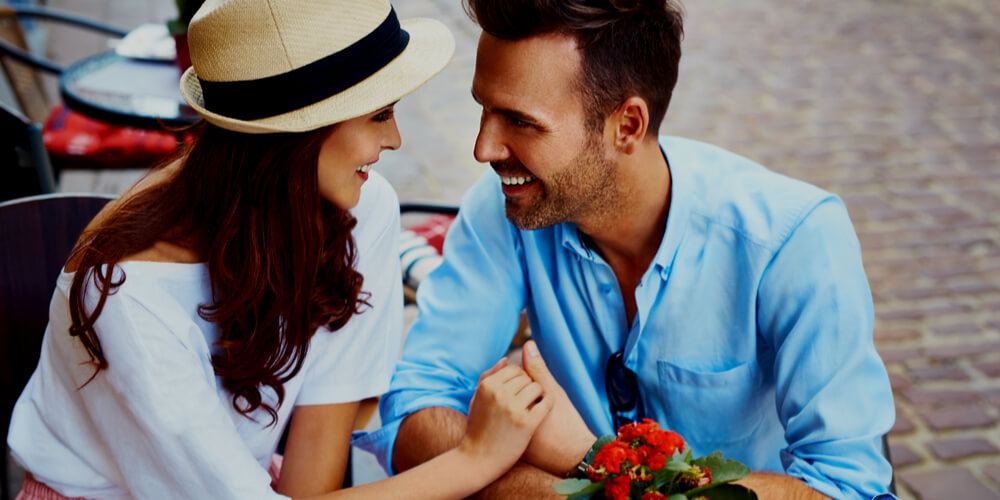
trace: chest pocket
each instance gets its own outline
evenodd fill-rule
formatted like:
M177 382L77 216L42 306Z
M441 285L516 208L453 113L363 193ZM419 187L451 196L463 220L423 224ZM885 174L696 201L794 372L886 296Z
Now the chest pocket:
M683 367L664 360L658 360L659 393L667 425L690 441L707 448L711 445L735 442L750 437L760 424L764 415L763 382L754 363L748 362L720 371L704 371Z

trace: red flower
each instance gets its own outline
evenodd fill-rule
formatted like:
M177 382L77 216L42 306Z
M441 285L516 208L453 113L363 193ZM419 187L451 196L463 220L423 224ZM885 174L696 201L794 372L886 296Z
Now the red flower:
M650 470L654 471L658 471L664 468L666 464L667 460L666 456L661 453L656 453L648 458L645 464Z
M638 456L626 443L619 441L611 441L603 446L596 454L594 460L594 465L597 469L603 467L607 472L617 474L621 472L623 462L629 460L633 465L638 464Z
M686 488L694 488L706 486L711 483L711 472L707 468L703 469L696 465L692 465L688 471L682 473L679 479L679 484L683 485Z
M589 466L587 471L588 477L592 482L598 482L603 481L606 477L604 473L605 472L603 468L595 468L593 465Z
M647 435L651 432L660 429L660 424L657 424L655 420L646 418L639 422L633 422L622 426L618 431L618 438L620 441L631 442Z
M636 450L640 463L646 466L653 471L658 471L664 467L668 458L665 454L653 447L648 445L641 445Z
M634 465L638 465L641 463L639 459L638 455L635 450L631 448L626 448L626 460L629 464Z
M605 488L604 490L605 498L615 500L628 500L631 488L631 483L628 474L611 478L605 483Z
M646 492L642 495L641 500L665 500L666 496L658 492L652 491L650 492Z
M683 451L685 446L683 438L678 434L671 431L655 430L647 435L645 439L648 444L654 447L659 451L669 456L673 455L675 451Z
M680 451L684 451L686 447L685 441L681 435L675 432L667 431L668 439L668 444L674 449Z
M641 422L636 422L623 425L618 432L618 440L629 443L636 439L647 436L651 432L655 430L659 430L659 426L654 420L646 418Z
M653 477L648 468L646 467L638 467L634 477L639 481L651 481Z

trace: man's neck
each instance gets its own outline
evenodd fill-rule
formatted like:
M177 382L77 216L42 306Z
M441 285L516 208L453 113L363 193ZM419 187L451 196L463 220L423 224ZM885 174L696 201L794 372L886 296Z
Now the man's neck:
M656 140L644 141L636 154L625 157L619 165L621 176L623 202L613 210L601 212L576 223L581 232L586 235L609 264L619 273L621 267L628 267L634 271L644 272L652 261L662 240L670 204L671 181L668 165Z

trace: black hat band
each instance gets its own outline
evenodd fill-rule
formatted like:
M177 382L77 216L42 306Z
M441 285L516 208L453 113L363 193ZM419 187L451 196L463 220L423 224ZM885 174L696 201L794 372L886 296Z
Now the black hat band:
M361 39L342 50L291 71L259 79L238 81L214 82L199 78L205 108L215 114L242 120L254 120L278 115L306 107L333 96L359 83L384 67L402 53L408 44L409 34L401 28L394 9L390 9L389 15L376 29Z

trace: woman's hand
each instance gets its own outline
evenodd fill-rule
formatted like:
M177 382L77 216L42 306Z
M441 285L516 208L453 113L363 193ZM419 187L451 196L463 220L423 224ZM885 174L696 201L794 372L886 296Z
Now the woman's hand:
M505 357L480 377L478 387L471 404L466 432L458 447L459 451L472 459L497 468L499 473L506 471L521 457L536 429L552 408L552 401L543 394L542 386L531 379L522 368L512 365L508 366Z

